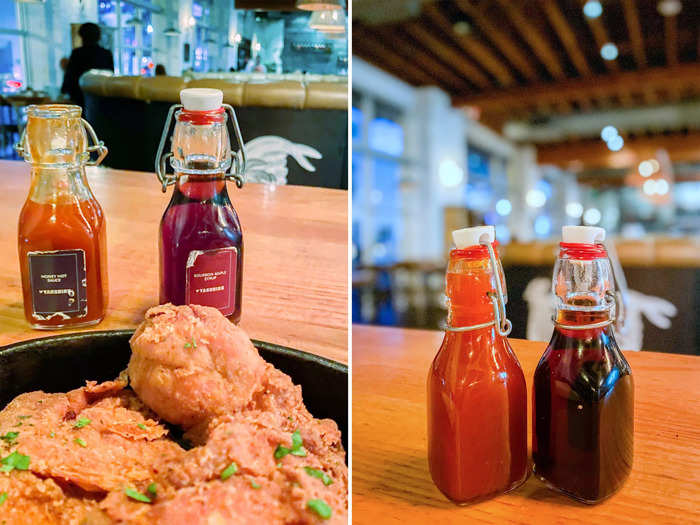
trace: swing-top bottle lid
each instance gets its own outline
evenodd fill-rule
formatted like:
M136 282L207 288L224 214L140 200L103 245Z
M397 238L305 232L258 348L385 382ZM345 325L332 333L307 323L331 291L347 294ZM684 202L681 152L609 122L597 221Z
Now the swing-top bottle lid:
M569 243L594 244L605 240L606 233L604 229L600 227L586 226L563 226L562 231L562 243Z
M483 240L492 244L495 240L495 230L494 226L478 226L472 227L452 231L452 236L457 249L463 249L472 246L479 245Z
M180 97L182 105L186 111L212 111L221 108L223 101L223 92L217 89L203 88L188 88L180 91Z

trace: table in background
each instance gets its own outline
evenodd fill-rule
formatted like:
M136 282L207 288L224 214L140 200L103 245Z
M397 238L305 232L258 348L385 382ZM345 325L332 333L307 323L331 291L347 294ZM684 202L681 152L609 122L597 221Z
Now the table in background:
M229 184L231 199L240 217L244 232L243 306L241 325L252 338L292 347L347 363L348 297L347 192L320 188L249 184L240 190ZM110 296L107 317L90 331L134 327L142 320L146 309L158 302L158 225L172 190L163 195L154 173L124 171L101 168L88 168L89 182L106 215ZM0 345L56 333L32 330L24 319L17 247L17 219L29 188L29 166L22 162L0 161Z
M584 505L550 490L532 475L523 486L509 494L470 506L459 507L449 502L432 483L428 469L426 435L426 381L429 367L444 335L439 332L353 325L353 428L352 477L353 524L407 523L560 523L573 524L628 523L696 523L700 522L700 386L700 357L646 352L625 352L633 372L635 383L635 437L633 470L623 488L609 499L595 506ZM547 344L514 339L511 343L522 365L530 393L534 370Z

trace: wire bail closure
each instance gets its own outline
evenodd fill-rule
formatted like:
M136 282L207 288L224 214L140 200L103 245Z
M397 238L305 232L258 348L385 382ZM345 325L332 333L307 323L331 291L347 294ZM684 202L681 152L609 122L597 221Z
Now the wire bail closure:
M92 146L88 146L85 151L81 153L79 165L98 166L108 153L108 148L105 146L103 141L99 140L94 129L84 118L79 118L93 144ZM26 125L23 130L19 141L14 146L15 151L26 161L31 164L34 164L25 146L26 140ZM90 160L92 152L97 152L97 158L94 160Z
M615 310L609 319L601 322L579 325L568 325L558 322L555 316L550 317L553 323L557 327L569 330L584 330L600 328L614 324L622 331L624 327L626 313L624 299L622 292L618 286L619 282L618 278L624 278L625 275L618 277L615 272L615 264L611 257L607 255L613 277L616 289L614 291L608 290L605 294L606 304L608 307L608 311ZM607 253L608 254L607 246L602 241L595 244L605 247Z
M234 133L239 149L235 152L230 150L230 157L224 160L220 167L225 173L224 180L233 180L238 188L242 188L245 182L246 158L245 147L235 111L231 105L223 104ZM164 154L165 145L171 131L173 116L176 111L183 108L183 104L176 104L170 107L157 152L155 162L155 170L162 187L162 192L165 193L169 185L174 185L177 179L176 175L167 173L168 159L172 168L176 169L173 163L174 159L171 151Z
M491 243L487 241L481 241L480 245L485 246L488 250L490 262L493 269L496 282L496 291L486 292L492 304L494 313L494 320L489 322L473 325L457 327L453 327L447 324L443 326L444 331L459 332L465 332L485 328L494 325L497 333L503 337L507 337L510 333L512 329L512 324L506 315L506 303L501 280L501 275L493 247Z

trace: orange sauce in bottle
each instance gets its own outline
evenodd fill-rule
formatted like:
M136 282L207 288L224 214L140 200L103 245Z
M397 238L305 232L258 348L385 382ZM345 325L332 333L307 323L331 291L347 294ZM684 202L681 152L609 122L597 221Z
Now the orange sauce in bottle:
M521 367L506 337L499 335L492 325L464 332L448 331L430 369L427 383L428 403L428 456L431 475L437 487L453 502L463 504L479 500L517 488L528 476L527 441L527 401L525 381ZM475 246L467 249L452 249L446 277L446 290L449 300L449 322L452 327L471 326L494 321L493 307L488 295L494 291L494 278L486 247Z
M24 149L25 159L32 164L32 178L28 197L20 213L18 228L18 244L25 316L32 327L39 329L53 329L84 326L99 323L105 315L108 292L106 250L106 222L102 208L92 193L86 179L84 166L87 159L85 152L87 142L80 118L80 109L71 105L30 106Z

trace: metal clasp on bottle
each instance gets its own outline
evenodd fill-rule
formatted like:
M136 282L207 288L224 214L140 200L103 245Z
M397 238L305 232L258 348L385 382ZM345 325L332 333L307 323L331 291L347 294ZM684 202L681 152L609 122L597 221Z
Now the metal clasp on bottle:
M471 331L495 325L496 332L501 336L506 337L509 335L512 329L512 324L506 315L506 301L501 279L498 262L492 244L486 240L479 243L487 248L496 283L496 290L488 292L487 295L492 303L494 314L494 320L489 322L472 325L458 327L454 327L449 325L443 326L444 330L454 332L464 332Z
M93 127L85 119L81 118L81 122L94 145L88 146L84 152L80 155L80 163L89 166L98 166L108 153L108 148L104 145L103 141L99 140ZM21 157L30 164L34 164L26 147L26 125L20 137L19 142L15 144L14 148ZM92 152L97 152L97 158L91 161L90 159Z
M236 153L231 149L229 158L222 163L221 167L225 173L225 179L234 181L239 189L244 185L245 181L246 158L245 147L235 111L231 105L227 104L223 104L234 132L239 149ZM173 118L176 111L183 108L182 104L174 104L169 110L164 128L158 148L155 161L155 170L159 180L162 185L162 191L166 192L167 186L175 184L177 178L175 175L167 173L167 165L169 158L172 167L172 152L170 151L164 154L164 150L167 139L170 136Z
M584 330L600 328L614 324L620 332L624 331L626 315L625 305L626 281L616 254L614 258L609 255L610 251L609 247L603 242L595 243L605 248L607 257L610 265L616 290L609 290L605 292L605 302L608 311L614 311L607 320L596 323L580 325L568 325L558 322L555 316L552 316L552 322L558 327L570 330Z

